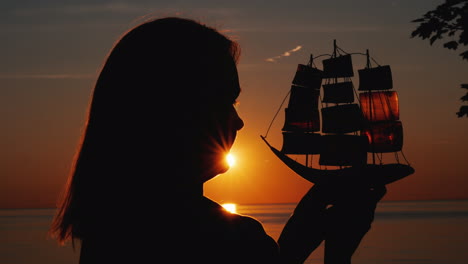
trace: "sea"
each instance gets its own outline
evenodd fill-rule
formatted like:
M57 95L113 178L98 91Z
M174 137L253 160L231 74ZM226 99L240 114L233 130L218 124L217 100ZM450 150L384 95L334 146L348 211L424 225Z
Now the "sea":
M377 264L468 264L468 200L441 200L439 201L383 201L379 203L371 230L367 233L353 257L353 264ZM56 242L47 238L46 233L50 225L55 209L0 209L0 264L77 264L79 259L78 250L73 252L72 245L58 246ZM244 205L240 204L236 206L238 213L252 216L262 222L267 233L277 240L288 218L294 210L295 204L254 204ZM309 256L305 263L312 264L323 264L323 244Z

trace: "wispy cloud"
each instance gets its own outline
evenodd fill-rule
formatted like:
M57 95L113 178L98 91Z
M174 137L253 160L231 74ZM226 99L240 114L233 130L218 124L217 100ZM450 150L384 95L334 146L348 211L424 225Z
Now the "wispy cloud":
M285 52L280 55L272 57L265 59L265 61L270 62L275 62L280 59L284 57L288 57L289 56L293 53L298 51L302 49L302 47L300 44L293 49L289 50Z

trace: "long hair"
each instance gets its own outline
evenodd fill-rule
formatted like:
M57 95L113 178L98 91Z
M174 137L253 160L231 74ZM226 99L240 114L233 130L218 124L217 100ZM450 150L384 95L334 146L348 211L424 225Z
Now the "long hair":
M233 102L239 93L239 86L223 87L237 77L226 74L229 60L236 62L240 53L237 43L212 28L193 20L173 17L167 17L146 22L132 29L122 36L110 52L95 84L89 108L87 121L68 180L64 195L60 202L49 233L62 244L69 240L82 239L110 221L118 221L121 208L135 208L144 212L155 200L151 197L164 193L165 183L173 184L191 180L183 178L183 169L191 164L190 158L195 149L193 143L205 118L206 114L222 104ZM159 171L167 166L172 172L165 175ZM180 166L180 161L187 161L186 166Z

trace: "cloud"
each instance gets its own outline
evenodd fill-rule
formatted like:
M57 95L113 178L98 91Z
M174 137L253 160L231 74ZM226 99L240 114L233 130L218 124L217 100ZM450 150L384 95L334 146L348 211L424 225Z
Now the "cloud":
M293 49L289 50L285 52L280 55L272 57L265 59L265 61L270 62L275 62L279 59L290 56L291 54L298 51L302 49L302 47L300 44Z

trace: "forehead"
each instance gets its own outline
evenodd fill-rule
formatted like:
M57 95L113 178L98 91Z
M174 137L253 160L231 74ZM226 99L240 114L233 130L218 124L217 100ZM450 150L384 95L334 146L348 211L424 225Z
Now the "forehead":
M239 79L236 62L232 57L224 57L218 65L214 66L218 68L215 71L217 76L213 76L216 81L217 88L218 92L222 94L224 98L228 100L231 104L239 95L241 90L240 86Z
M231 88L235 94L236 99L239 94L241 89L240 90L239 78L238 74L237 65L235 61L231 58L229 62L227 63L226 68L226 72L229 76L226 79L226 81L230 83L231 87Z

